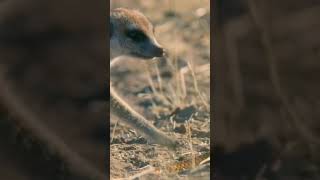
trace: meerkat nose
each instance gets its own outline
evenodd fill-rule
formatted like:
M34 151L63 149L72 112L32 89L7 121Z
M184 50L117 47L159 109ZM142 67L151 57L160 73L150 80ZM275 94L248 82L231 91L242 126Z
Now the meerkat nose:
M163 48L163 57L168 57L169 55L168 51L167 50Z
M160 57L164 57L166 52L167 51L163 48L161 46L159 51Z
M163 57L165 53L165 49L161 47L156 47L153 51L154 56L157 57Z

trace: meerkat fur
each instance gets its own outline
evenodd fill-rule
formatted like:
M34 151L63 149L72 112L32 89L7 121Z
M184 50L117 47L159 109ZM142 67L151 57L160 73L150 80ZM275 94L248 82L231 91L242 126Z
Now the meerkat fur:
M118 8L110 11L110 35L109 33L110 40L110 67L117 57L125 55L125 56L138 57L136 58L146 60L158 57L163 57L165 51L157 41L154 35L154 27L150 22L143 14L136 10L131 10L122 8ZM114 115L118 116L120 120L127 124L152 141L156 143L170 147L174 147L178 142L171 137L169 137L152 125L151 122L138 113L125 101L118 94L112 85L112 79L110 85L110 112Z

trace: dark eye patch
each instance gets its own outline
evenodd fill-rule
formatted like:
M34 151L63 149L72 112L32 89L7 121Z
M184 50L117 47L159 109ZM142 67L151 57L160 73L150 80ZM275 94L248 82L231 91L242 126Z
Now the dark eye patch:
M126 36L133 40L134 41L139 42L144 41L148 38L147 37L144 32L143 32L140 30L129 30L126 32Z

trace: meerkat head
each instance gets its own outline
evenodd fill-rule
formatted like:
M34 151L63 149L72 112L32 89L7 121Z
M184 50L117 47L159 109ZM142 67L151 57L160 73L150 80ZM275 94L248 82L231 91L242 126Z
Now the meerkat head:
M162 57L164 54L164 49L159 44L155 38L154 33L154 27L150 22L143 14L138 11L121 8L118 8L111 11L110 16L110 35L109 33L110 41L110 50L112 58L117 56L124 55L132 56L145 59L151 59L155 57Z

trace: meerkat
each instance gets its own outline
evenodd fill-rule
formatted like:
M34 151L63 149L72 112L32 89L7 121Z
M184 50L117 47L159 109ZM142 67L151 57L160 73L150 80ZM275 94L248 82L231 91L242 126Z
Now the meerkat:
M157 41L154 35L154 27L150 22L143 14L136 10L131 10L123 8L118 8L110 11L110 32L109 36L110 40L110 70L115 60L116 57L124 55L134 57L138 59L146 60L158 57L163 57L165 50ZM156 143L170 147L175 147L177 143L175 139L166 135L151 124L152 123L138 113L125 101L118 95L112 84L112 80L110 80L110 112L114 115L118 116L122 121L152 141Z

